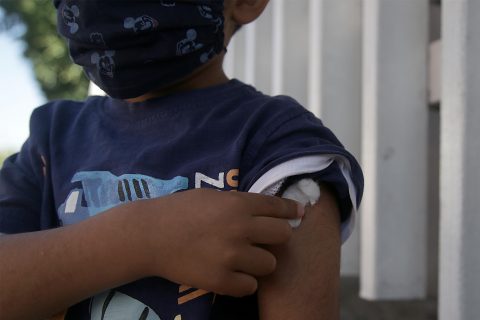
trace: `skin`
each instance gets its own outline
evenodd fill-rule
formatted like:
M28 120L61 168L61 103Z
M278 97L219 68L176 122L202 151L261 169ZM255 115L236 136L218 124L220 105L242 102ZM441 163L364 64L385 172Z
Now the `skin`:
M0 277L2 285L0 292L0 313L4 319L30 319L47 318L59 312L57 318L62 320L64 310L75 303L102 291L149 276L158 276L176 282L218 293L239 297L258 292L260 319L338 319L338 299L340 247L339 215L335 200L329 189L322 185L322 197L315 206L307 208L305 217L300 227L292 231L286 220L302 216L303 212L294 201L260 195L196 189L156 199L139 201L114 208L77 224L51 230L2 236L0 240ZM178 83L128 100L133 102L142 101L162 95L221 84L229 81L222 69L223 53ZM237 27L255 20L267 5L268 0L225 0L225 45L229 42Z
M277 257L277 267L273 273L265 277L260 278L259 283L258 297L260 314L260 319L265 320L276 319L289 320L300 319L304 320L315 319L339 319L340 247L341 246L339 213L333 193L325 186L321 186L321 198L314 206L308 208L300 227L294 230L290 241L282 245L267 247Z
M108 289L146 277L155 276L209 291L238 297L254 293L258 286L258 278L274 272L276 264L276 257L261 246L287 243L293 233L286 219L302 216L303 212L296 202L279 198L239 192L220 192L209 189L196 189L150 200L138 201L117 207L74 225L43 231L4 236L0 237L0 277L2 285L0 292L0 313L3 319L32 319L47 318L86 298Z

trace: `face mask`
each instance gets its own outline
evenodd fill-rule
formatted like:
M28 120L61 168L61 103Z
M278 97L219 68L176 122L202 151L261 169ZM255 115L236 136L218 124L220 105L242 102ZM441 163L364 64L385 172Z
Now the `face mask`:
M108 94L115 98L130 98L137 97L155 89L165 87L185 77L224 50L224 35L223 0L82 0L54 0L58 19L58 30L67 39L71 57L73 61L83 67L88 77Z

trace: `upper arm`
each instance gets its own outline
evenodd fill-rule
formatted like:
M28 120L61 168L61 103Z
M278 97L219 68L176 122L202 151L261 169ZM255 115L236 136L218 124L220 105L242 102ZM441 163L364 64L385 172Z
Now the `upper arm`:
M299 228L295 229L292 237L287 245L269 248L277 256L277 267L274 273L260 280L258 296L260 319L338 319L339 306L338 302L339 286L340 254L340 216L334 195L327 187L322 185L320 200L313 206L308 208Z

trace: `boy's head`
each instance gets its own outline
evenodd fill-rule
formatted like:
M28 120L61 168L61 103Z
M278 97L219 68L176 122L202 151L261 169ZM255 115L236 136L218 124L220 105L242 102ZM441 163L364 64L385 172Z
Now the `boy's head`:
M83 67L88 77L111 96L124 99L139 97L153 91L157 92L181 83L195 76L197 83L206 86L221 81L222 77L226 79L221 66L226 45L239 27L256 19L267 5L268 0L134 0L54 0L58 13L58 29L68 40L70 52L74 61Z

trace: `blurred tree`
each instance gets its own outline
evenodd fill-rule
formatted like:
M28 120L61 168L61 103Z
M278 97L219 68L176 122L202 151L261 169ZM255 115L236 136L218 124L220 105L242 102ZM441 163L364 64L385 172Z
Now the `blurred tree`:
M49 100L61 98L74 99L82 99L86 97L88 89L88 81L80 67L71 62L65 42L56 32L56 13L52 0L0 0L0 8L4 10L4 15L0 25L0 30L5 31L25 42L26 46L24 55L32 61L36 77L45 95ZM23 26L23 32L13 32L19 30L18 26Z
M0 168L2 167L3 163L6 158L14 153L13 151L3 150L5 151L0 151Z

